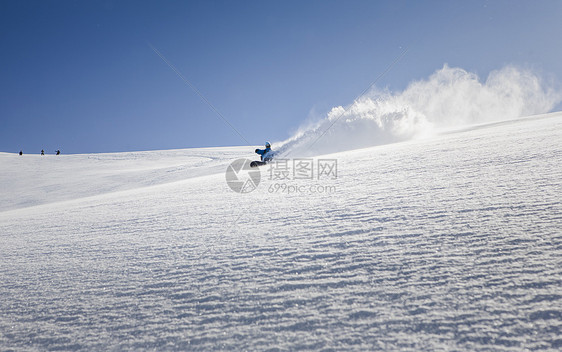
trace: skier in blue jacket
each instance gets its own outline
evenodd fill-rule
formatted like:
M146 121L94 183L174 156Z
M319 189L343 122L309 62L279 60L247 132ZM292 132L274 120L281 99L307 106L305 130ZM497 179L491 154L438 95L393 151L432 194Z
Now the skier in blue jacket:
M261 160L262 162L266 162L270 161L273 157L273 153L271 150L271 144L268 142L266 142L265 145L265 149L256 149L255 152L261 156Z

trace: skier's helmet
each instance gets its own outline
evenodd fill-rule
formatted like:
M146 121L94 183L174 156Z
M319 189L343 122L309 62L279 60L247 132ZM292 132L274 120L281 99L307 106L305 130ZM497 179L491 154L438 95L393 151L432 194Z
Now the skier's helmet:
M270 148L271 146L270 142L267 141L265 144L266 149L267 148Z

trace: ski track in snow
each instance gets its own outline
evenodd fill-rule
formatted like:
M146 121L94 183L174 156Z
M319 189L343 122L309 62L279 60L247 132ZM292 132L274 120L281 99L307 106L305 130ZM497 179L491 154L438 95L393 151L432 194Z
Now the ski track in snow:
M250 194L236 194L227 187L223 173L229 158L253 155L238 147L220 157L221 149L206 152L215 161L192 160L180 162L185 155L206 155L202 150L181 151L179 155L128 153L104 169L109 177L98 181L88 164L75 176L65 175L75 189L52 182L64 195L42 196L37 189L48 181L35 181L29 163L42 162L43 175L54 176L67 159L66 171L90 156L43 159L1 155L4 165L22 167L2 176L4 205L0 217L0 350L263 350L274 351L315 350L414 350L559 350L562 345L562 113L518 120L441 135L427 140L380 146L327 156L338 159L338 179L330 182L338 189L332 194L300 194L270 193L266 167L262 169L262 184ZM22 195L27 201L21 203L16 195L26 183L40 185ZM179 170L163 185L161 177L171 167ZM175 166L154 167L166 155ZM130 179L114 170L135 169ZM94 186L80 188L84 178ZM222 173L211 172L219 163ZM306 180L290 182L308 185ZM142 159L140 169L134 158Z

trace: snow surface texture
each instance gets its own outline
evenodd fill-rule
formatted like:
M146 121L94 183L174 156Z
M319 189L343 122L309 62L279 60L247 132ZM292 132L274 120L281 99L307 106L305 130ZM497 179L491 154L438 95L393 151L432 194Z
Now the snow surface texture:
M267 179L267 168L262 168L262 183L250 194L231 192L225 181L226 160L252 156L253 148L197 149L182 151L41 157L0 154L2 173L2 207L0 227L0 350L338 350L558 350L562 345L562 113L558 113L475 127L430 138L329 155L338 161L337 180L291 180L289 184L335 186L334 192L316 193L269 192L277 181Z
M427 79L413 82L402 92L394 92L374 90L360 97L351 105L346 107L338 106L333 108L326 117L303 126L292 138L282 144L281 153L292 157L324 154L391 143L429 136L444 129L453 128L469 124L487 123L543 113L550 111L562 100L562 94L551 82L547 82L530 70L509 66L491 72L485 81L481 82L477 75L460 68L452 68L445 65Z

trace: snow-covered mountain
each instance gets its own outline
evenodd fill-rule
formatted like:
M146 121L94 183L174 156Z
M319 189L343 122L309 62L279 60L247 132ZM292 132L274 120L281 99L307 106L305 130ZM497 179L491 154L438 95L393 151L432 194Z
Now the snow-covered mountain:
M0 154L0 350L379 350L556 350L562 346L562 113L555 113L455 130L422 139L309 158L282 160L259 169L258 188L246 193L233 192L225 180L228 164L239 158L255 158L252 147L214 148L128 153L48 156ZM235 170L241 179L257 171Z
M98 154L68 155L19 155L0 153L0 162L2 166L0 177L1 192L0 197L0 211L81 198L120 191L140 188L214 174L223 173L227 166L233 159L248 155L249 147L225 147L158 151Z

